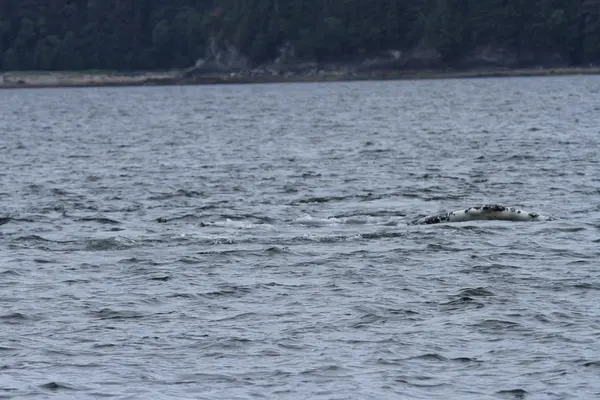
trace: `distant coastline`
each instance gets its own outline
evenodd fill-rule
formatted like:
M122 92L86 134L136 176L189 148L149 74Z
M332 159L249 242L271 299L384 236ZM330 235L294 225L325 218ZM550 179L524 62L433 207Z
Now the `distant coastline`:
M347 81L392 80L454 79L467 78L560 76L577 75L600 75L600 67L569 67L547 68L534 68L512 69L508 68L461 70L398 70L355 72L339 70L321 70L308 73L282 73L264 72L258 73L228 72L208 74L189 75L182 71L150 72L81 71L66 71L48 72L44 71L8 72L0 73L0 89L39 88L102 87L137 86L211 85L216 84L250 84Z

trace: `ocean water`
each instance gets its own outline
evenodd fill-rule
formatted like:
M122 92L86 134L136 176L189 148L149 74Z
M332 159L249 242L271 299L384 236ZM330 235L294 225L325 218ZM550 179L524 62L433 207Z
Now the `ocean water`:
M574 77L169 87L2 90L0 98L0 398L119 399L600 399L600 76ZM556 217L553 221L527 222L481 221L408 227L412 218L492 202Z

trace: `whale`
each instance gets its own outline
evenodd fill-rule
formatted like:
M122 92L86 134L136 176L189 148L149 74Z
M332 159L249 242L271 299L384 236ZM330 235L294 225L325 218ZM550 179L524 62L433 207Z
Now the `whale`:
M494 204L487 204L485 205L475 206L464 209L422 217L409 222L408 225L423 225L472 221L487 220L528 222L531 221L545 221L552 220L553 218L515 208Z

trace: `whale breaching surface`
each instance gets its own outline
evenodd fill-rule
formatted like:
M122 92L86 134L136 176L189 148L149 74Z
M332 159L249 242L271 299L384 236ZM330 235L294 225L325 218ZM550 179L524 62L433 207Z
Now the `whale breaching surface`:
M499 205L482 205L460 210L423 217L408 223L411 225L422 225L443 223L472 221L481 220L524 221L543 221L552 220L551 217L542 216L536 213Z

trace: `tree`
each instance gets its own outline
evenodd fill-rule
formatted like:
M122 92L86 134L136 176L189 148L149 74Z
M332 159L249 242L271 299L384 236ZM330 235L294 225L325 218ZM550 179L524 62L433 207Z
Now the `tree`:
M3 62L3 69L7 71L10 71L19 69L19 65L15 50L12 48L5 52Z
M278 57L281 45L292 46L298 59L309 61L341 61L353 57L377 56L390 50L436 50L447 65L458 65L466 56L488 48L511 54L522 63L542 63L556 55L577 66L600 61L600 0L155 0L2 0L0 4L0 63L15 69L76 69L83 68L106 69L151 69L189 66L204 56L209 45L222 49L233 47L255 63L268 62Z

